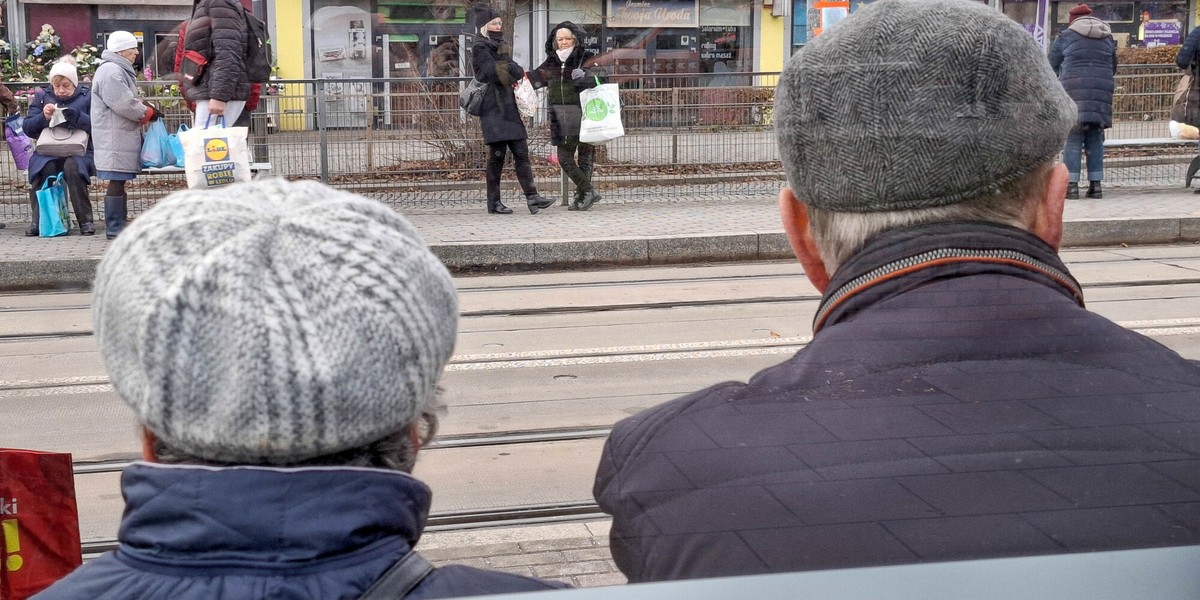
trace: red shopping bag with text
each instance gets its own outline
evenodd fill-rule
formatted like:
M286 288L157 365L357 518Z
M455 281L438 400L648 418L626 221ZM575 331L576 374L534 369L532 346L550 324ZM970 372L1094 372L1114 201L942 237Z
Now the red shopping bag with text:
M7 600L24 600L65 576L82 563L79 527L71 455L67 454L0 448L0 528L4 537L0 549L0 598Z

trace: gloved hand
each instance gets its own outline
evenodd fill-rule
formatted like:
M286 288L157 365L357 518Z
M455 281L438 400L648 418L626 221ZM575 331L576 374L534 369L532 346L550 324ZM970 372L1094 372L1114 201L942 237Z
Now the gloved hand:
M579 80L585 78L587 74L582 68L576 68L572 71L571 76L573 80Z

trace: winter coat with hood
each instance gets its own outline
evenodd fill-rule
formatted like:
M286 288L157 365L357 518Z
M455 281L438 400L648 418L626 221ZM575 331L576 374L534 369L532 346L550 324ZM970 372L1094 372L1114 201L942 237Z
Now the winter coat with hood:
M475 78L489 85L483 96L480 118L483 137L487 144L528 139L525 124L517 106L513 86L521 81L525 75L524 69L512 60L512 47L502 40L491 37L477 36L472 46L472 65Z
M587 70L587 66L595 54L584 49L582 43L585 33L572 21L565 21L551 28L545 46L547 57L543 63L528 73L530 81L535 88L547 87L547 95L550 107L551 143L556 146L561 145L568 140L578 140L582 115L579 96L581 91L596 87L596 77L588 71L582 79L572 79L572 72L576 69ZM557 52L556 37L558 30L569 29L575 37L576 43L566 60L560 59Z
M1055 42L1050 53L1050 63L1067 93L1076 103L1078 110L1078 123L1082 125L1094 125L1109 129L1112 124L1113 98L1117 66L1116 45L1108 25L1095 17L1085 16L1075 20Z
M137 96L133 64L118 53L105 49L101 56L104 62L97 68L92 81L93 102L91 109L93 140L96 153L96 168L101 171L112 171L126 173L137 173L141 168L140 152L142 141L142 126L148 122L153 113Z
M961 222L916 226L877 234L836 270L821 300L811 341L788 360L755 374L748 382L728 382L655 406L616 424L601 455L594 493L602 509L613 515L610 552L630 582L1185 545L1200 539L1200 511L1190 509L1200 500L1200 364L1084 308L1081 289L1051 247L1033 234L1003 225Z
M248 77L244 60L249 32L242 4L237 0L196 0L183 44L185 51L196 51L207 59L208 63L201 77L185 87L185 97L193 102L215 99L227 102L249 99L251 84Z
M118 534L119 549L92 560L35 597L41 600L75 599L140 600L208 600L216 598L270 598L282 600L350 600L359 598L388 568L414 548L425 526L431 499L430 488L406 473L368 468L296 468L171 466L138 462L123 471L120 483L126 504ZM452 564L432 570L405 598L411 600L545 590L566 587L562 584Z
M41 133L49 124L49 120L44 116L43 111L46 104L54 104L65 109L66 123L62 125L70 129L81 129L89 134L88 147L84 155L63 158L45 155L37 152L36 148L31 156L28 176L31 184L40 172L50 161L75 160L82 176L88 178L95 175L94 150L90 112L91 88L84 86L77 86L73 94L65 99L58 98L51 87L40 89L35 93L27 114L23 121L23 130L30 139L36 141Z

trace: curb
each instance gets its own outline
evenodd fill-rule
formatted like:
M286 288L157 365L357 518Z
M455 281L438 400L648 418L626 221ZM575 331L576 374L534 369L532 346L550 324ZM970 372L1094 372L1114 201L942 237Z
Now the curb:
M747 233L732 232L653 238L632 237L588 240L545 240L532 242L452 243L433 244L430 249L453 273L606 266L646 266L690 263L793 259L793 253L783 232ZM1192 242L1200 244L1200 217L1073 221L1064 223L1062 247L1141 245ZM0 291L90 289L99 258L0 261Z

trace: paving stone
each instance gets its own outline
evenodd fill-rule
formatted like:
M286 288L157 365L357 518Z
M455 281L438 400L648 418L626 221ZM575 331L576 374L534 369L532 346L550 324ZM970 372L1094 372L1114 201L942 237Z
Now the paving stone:
M611 560L611 554L608 547L596 547L589 548L566 550L562 551L561 553L567 562L576 562L596 560Z
M522 552L517 543L508 543L473 545L439 548L427 548L423 543L418 545L417 550L428 560L433 562L440 561L452 561L470 558L517 554Z
M585 562L567 563L535 566L533 569L536 576L541 577L561 577L575 575L595 574L612 572L615 568L615 564L610 561L583 561Z
M609 573L581 575L575 577L578 587L584 588L623 585L628 583L626 576L618 571Z
M444 566L452 564L473 567L483 569L488 569L492 568L484 558L466 558L468 559L446 560L429 560L436 566ZM421 556L425 556L423 552Z
M575 538L552 539L542 540L533 540L520 542L521 549L526 552L534 552L550 550L562 550L582 548L591 548L595 546L592 537L579 537Z
M548 551L506 555L492 556L487 559L489 565L495 568L514 567L523 566L540 565L564 562L577 559L570 559L564 556L564 553L556 551Z

